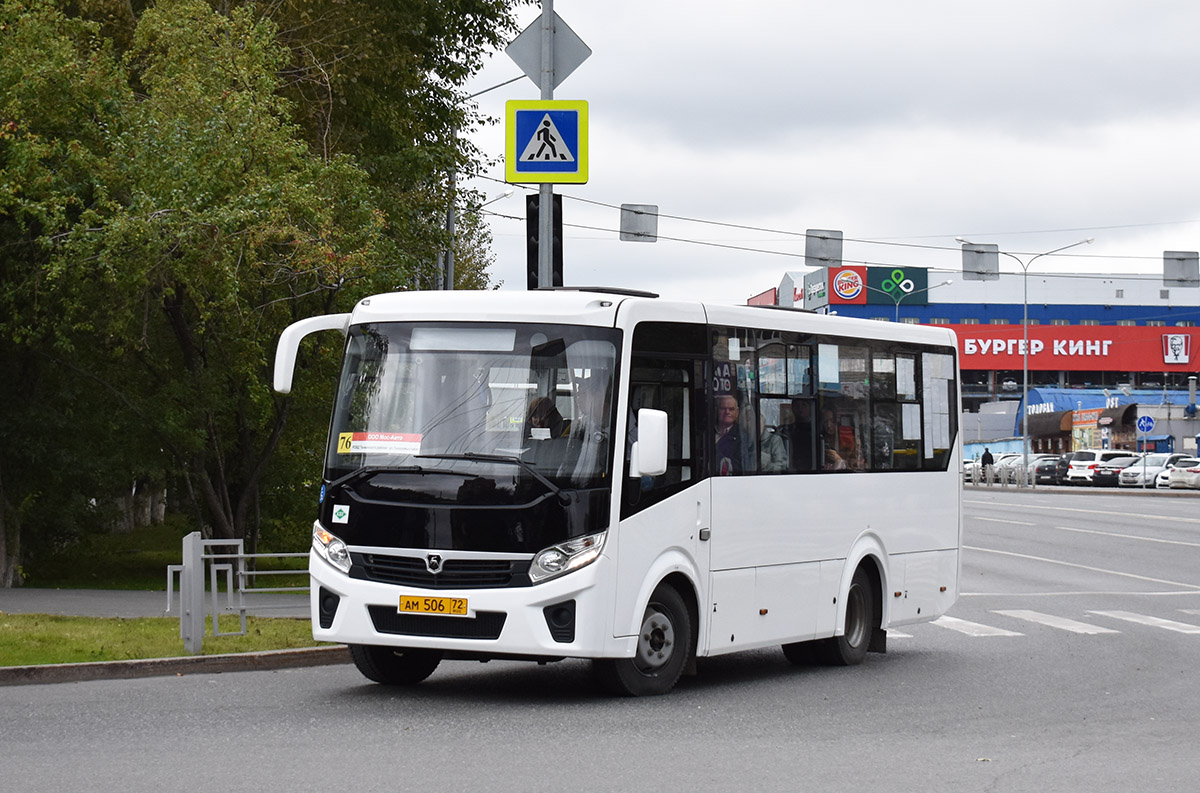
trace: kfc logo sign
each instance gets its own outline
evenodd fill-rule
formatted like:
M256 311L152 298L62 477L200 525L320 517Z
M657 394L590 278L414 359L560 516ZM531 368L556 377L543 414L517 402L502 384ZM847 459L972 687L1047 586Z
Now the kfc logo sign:
M1190 335L1184 334L1166 334L1162 335L1163 364L1185 364L1190 363Z

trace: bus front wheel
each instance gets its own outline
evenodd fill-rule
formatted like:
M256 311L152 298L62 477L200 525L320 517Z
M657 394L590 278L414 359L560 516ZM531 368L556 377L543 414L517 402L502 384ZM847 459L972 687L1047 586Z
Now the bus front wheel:
M820 647L821 660L828 665L843 666L862 664L869 649L872 634L877 625L876 600L870 578L865 570L861 567L855 571L847 596L844 631L842 635L826 639Z
M626 659L595 659L593 668L600 683L609 693L624 696L640 696L665 694L673 688L685 667L692 645L692 621L686 604L675 588L667 584L660 584L654 591L646 608L640 628L634 657Z
M388 685L414 685L423 681L433 673L442 659L442 652L431 650L365 645L349 645L352 659L358 670L366 677L375 682Z

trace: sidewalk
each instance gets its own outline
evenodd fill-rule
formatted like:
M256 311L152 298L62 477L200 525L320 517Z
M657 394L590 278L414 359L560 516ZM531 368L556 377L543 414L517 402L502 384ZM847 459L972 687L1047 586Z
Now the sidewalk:
M347 648L339 645L293 650L122 661L10 667L0 667L0 685L39 684L188 674L280 669L346 663L350 661ZM167 593L163 591L78 590L16 588L0 590L0 613L120 618L166 617ZM257 616L307 618L309 614L308 594L261 593L247 598L248 614Z

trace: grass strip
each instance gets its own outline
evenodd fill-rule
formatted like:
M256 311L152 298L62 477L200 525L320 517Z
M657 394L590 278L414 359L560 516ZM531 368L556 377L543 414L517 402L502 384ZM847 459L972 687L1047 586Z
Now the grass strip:
M178 657L191 655L184 650L178 618L165 617L135 618L101 618L32 614L0 614L0 666L17 666ZM204 636L203 655L209 655L326 646L312 639L311 621L299 618L267 618L249 616L247 620L247 633L243 636ZM231 632L240 626L237 616L221 616L220 629Z

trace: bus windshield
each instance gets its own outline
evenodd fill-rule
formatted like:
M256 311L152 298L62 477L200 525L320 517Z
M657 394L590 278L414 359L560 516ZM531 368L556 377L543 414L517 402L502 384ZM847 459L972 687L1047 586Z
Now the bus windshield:
M396 323L363 324L351 327L330 432L325 475L330 482L364 469L450 470L474 477L517 478L526 475L543 478L561 488L598 488L610 481L613 383L620 333L614 329L546 324L448 323Z

